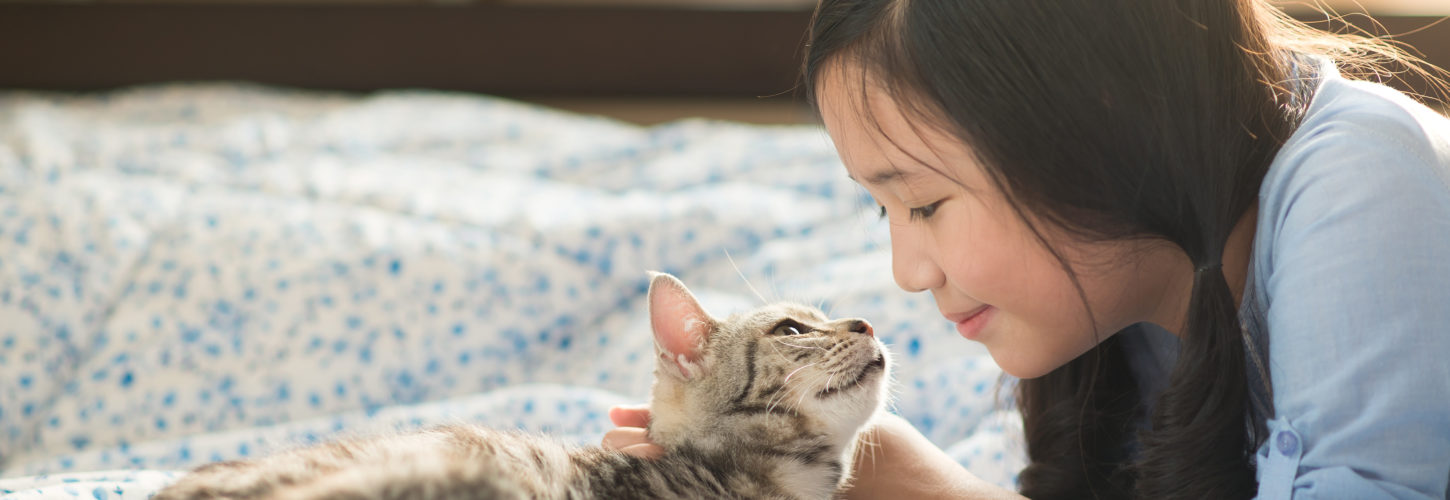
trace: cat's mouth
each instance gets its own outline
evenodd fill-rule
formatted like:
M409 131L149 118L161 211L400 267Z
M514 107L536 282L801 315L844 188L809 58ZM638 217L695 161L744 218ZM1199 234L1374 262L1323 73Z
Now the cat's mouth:
M837 386L825 388L817 393L815 397L822 398L829 397L849 389L861 386L861 382L867 378L877 373L884 371L886 366L886 358L884 353L878 353L877 357L863 367L854 378Z

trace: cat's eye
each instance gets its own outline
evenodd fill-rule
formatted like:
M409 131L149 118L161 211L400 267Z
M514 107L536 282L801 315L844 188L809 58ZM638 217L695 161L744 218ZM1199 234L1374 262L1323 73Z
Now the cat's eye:
M879 219L883 219L887 218L887 213L886 208L882 205L878 205L877 209Z
M773 335L784 336L789 336L800 335L808 332L811 330L793 321L785 321L776 326L772 332Z

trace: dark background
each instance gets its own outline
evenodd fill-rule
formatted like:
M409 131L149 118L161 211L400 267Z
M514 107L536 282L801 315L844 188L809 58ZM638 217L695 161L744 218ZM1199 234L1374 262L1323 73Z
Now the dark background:
M296 87L352 91L398 88L423 88L468 91L554 103L582 102L589 98L718 99L728 108L732 99L791 100L809 13L805 8L707 8L660 5L613 6L578 4L525 5L496 3L450 5L381 3L0 3L0 88L87 91L158 82L237 80ZM1431 16L1376 15L1377 22L1355 14L1346 19L1371 33L1403 35L1395 38L1414 47L1430 62L1450 69L1450 22ZM1428 91L1420 80L1399 85L1422 94ZM1323 14L1305 14L1306 19L1324 19Z

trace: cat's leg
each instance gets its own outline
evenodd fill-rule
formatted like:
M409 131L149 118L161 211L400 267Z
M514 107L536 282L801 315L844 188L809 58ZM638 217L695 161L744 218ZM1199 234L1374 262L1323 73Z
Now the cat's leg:
M385 446L361 463L311 481L276 490L271 498L307 500L485 500L502 499L557 500L589 498L584 491L577 489L576 465L572 464L568 452L558 444L470 425L456 425L433 428L408 435L405 439L393 438L382 442Z
M354 467L321 477L314 481L275 491L271 499L282 500L490 500L547 500L556 497L539 495L522 487L517 479L487 473L481 474L468 464L446 463L447 457L433 455L411 457L405 462L366 465Z
M368 442L340 442L282 452L278 454L251 460L219 462L200 466L157 494L152 500L215 499L247 500L268 498L278 489L309 482L354 464L367 453Z

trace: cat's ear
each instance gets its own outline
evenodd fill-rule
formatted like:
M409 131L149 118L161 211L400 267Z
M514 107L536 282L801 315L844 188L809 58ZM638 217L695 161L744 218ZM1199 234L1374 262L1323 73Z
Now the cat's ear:
M650 272L652 278L648 293L649 313L656 346L659 354L661 367L685 380L692 379L700 374L702 367L700 362L706 340L715 326L715 320L707 314L690 291L676 278L668 274Z

